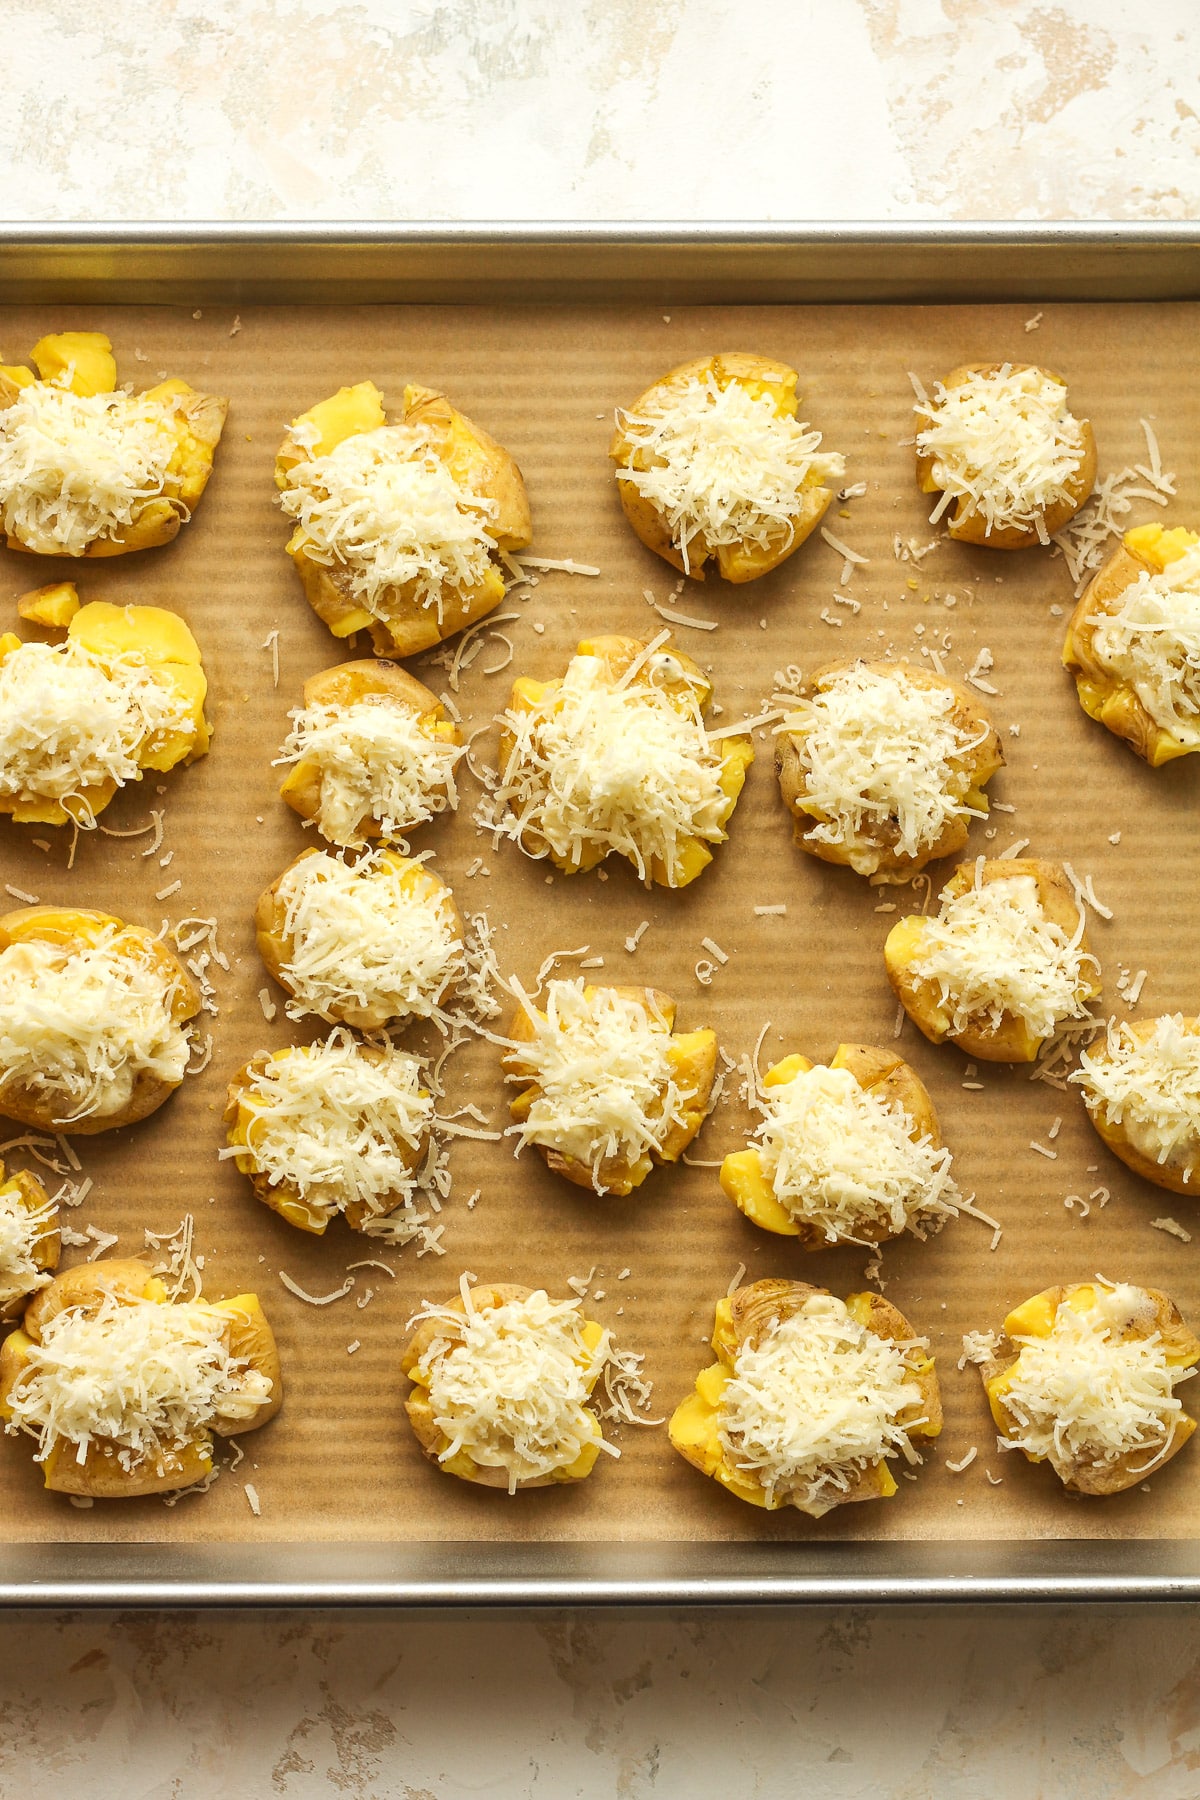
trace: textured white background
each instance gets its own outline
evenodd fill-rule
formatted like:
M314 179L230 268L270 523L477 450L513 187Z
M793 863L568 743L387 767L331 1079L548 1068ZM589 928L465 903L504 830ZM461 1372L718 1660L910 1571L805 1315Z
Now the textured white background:
M5 219L1191 217L1200 213L1200 49L1196 0L1071 0L1060 6L1001 0L402 0L98 0L5 0L0 212ZM458 1800L464 1796L785 1800L1196 1800L1200 1793L1200 1621L1190 1609L1096 1608L516 1615L27 1615L0 1623L0 1794L30 1800L306 1800Z

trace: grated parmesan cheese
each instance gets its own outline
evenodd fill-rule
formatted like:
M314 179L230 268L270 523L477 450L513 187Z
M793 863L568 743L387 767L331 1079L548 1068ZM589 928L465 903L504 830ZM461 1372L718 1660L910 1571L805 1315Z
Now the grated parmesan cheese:
M718 1434L730 1466L760 1482L773 1505L791 1504L813 1517L821 1517L846 1496L863 1472L898 1454L911 1464L920 1460L908 1434L923 1422L923 1396L913 1377L906 1347L879 1337L851 1317L842 1301L831 1295L812 1295L800 1312L773 1326L757 1346L740 1345L720 1400Z
M39 1268L34 1259L36 1246L57 1216L57 1207L51 1199L36 1208L23 1205L20 1191L15 1185L4 1185L0 1166L0 1321L13 1302L33 1294L49 1283L52 1274Z
M793 1219L821 1228L826 1243L850 1242L868 1245L906 1229L923 1238L955 1214L958 1191L950 1174L951 1152L934 1146L926 1135L913 1139L913 1121L900 1105L888 1103L860 1085L849 1070L818 1065L764 1091L766 1116L755 1134L764 1175L771 1183L776 1198Z
M1082 1051L1079 1069L1067 1078L1081 1087L1088 1111L1102 1118L1107 1126L1122 1129L1132 1148L1158 1165L1170 1167L1188 1182L1200 1148L1200 1025L1177 1014L1156 1018L1149 1029L1110 1021L1103 1046Z
M301 550L313 562L336 570L354 599L376 618L387 618L401 596L435 612L441 622L447 593L468 597L486 578L497 543L489 528L498 506L457 480L437 453L432 431L424 425L390 425L350 436L323 457L307 456L290 469L280 505L297 523L290 548Z
M1142 571L1121 596L1116 610L1098 610L1085 621L1092 627L1092 649L1097 662L1110 674L1130 686L1155 724L1182 744L1200 747L1200 546L1193 546L1161 571Z
M399 839L415 826L458 804L454 773L465 747L435 736L423 728L418 713L389 695L373 694L343 706L313 706L294 710L289 716L293 727L273 766L304 761L316 764L320 777L320 796L316 824L323 838L342 847L361 847L366 840L365 824L372 820L385 838Z
M754 545L766 550L792 542L806 492L844 474L845 462L841 454L820 452L821 434L788 415L780 415L770 394L755 395L736 379L721 387L712 375L702 381L692 377L681 387L651 398L643 413L618 412L618 425L629 447L617 476L650 502L666 522L688 574L698 545L700 563L721 546Z

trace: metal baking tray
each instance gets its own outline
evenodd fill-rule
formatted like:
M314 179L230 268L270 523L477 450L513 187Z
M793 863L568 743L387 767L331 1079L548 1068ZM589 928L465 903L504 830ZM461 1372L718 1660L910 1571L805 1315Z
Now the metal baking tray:
M1200 299L1200 224L750 224L509 225L30 225L0 229L0 299L9 304L468 303L479 300L537 303L755 304L1175 301ZM0 1544L0 1602L11 1605L79 1606L626 1604L1200 1598L1200 1540L1082 1541L1044 1538L1037 1541L393 1544L285 1543Z

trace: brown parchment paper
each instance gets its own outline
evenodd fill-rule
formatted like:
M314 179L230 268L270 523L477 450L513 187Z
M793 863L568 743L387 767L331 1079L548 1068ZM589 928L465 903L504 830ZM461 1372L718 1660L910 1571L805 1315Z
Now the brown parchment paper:
M660 1429L615 1431L622 1454L580 1485L508 1497L445 1477L422 1460L403 1416L398 1350L415 1307L453 1292L461 1272L564 1291L565 1277L593 1274L591 1312L647 1358L659 1414L668 1414L706 1361L713 1306L737 1270L815 1280L843 1294L863 1285L864 1251L809 1255L750 1226L721 1194L712 1166L659 1171L629 1200L591 1198L501 1142L457 1142L441 1258L381 1250L337 1224L319 1241L293 1230L253 1200L247 1181L217 1156L226 1079L253 1050L315 1035L263 1017L251 917L256 896L312 837L278 798L275 756L306 675L348 654L310 613L283 549L288 529L274 501L271 460L287 420L340 385L372 377L395 407L406 379L438 387L515 453L529 484L538 554L599 565L598 579L549 574L506 610L513 663L496 640L463 677L456 701L470 730L505 704L513 675L555 676L583 635L660 629L643 591L720 625L677 638L713 675L724 724L757 712L777 669L862 654L911 657L932 643L957 676L988 646L1007 764L989 792L1015 809L974 827L968 854L998 853L1017 840L1091 874L1114 919L1089 923L1111 1007L1120 969L1148 971L1139 1011L1197 1010L1195 758L1153 772L1081 712L1058 658L1072 590L1063 561L1039 551L1008 555L942 542L917 568L894 557L894 533L923 546L935 536L913 479L910 368L928 382L964 360L1038 360L1068 376L1074 410L1095 422L1102 473L1144 459L1139 415L1152 419L1180 498L1167 515L1140 503L1128 520L1200 521L1192 306L1053 306L1026 332L1032 308L493 309L318 310L30 309L0 311L0 354L14 362L46 331L103 328L113 337L122 378L141 386L174 374L233 401L211 484L194 520L167 549L78 565L0 552L0 628L17 627L16 595L59 576L76 578L82 598L164 603L196 630L211 683L212 753L194 767L117 797L104 822L133 828L164 805L166 868L142 855L149 838L84 837L68 874L68 833L0 824L0 880L50 902L102 907L141 923L215 914L232 971L220 975L212 1063L144 1125L75 1144L95 1187L70 1222L118 1232L120 1255L192 1212L207 1292L259 1291L279 1340L288 1397L278 1420L244 1439L247 1460L203 1497L76 1507L43 1493L27 1439L0 1439L0 1521L11 1540L696 1539L1190 1536L1200 1524L1200 1450L1190 1446L1142 1490L1107 1500L1071 1499L1048 1471L997 1453L977 1373L955 1368L963 1330L996 1327L1013 1303L1052 1283L1103 1275L1166 1288L1200 1325L1200 1248L1151 1228L1164 1214L1200 1226L1188 1201L1139 1182L1101 1146L1077 1099L1002 1066L982 1066L979 1092L963 1089L965 1058L905 1027L898 1043L932 1091L963 1189L1003 1223L1003 1240L964 1217L933 1239L884 1249L885 1290L936 1347L947 1426L925 1465L891 1502L845 1508L820 1522L747 1508L683 1463ZM652 983L677 995L683 1028L711 1024L736 1058L769 1022L762 1062L794 1049L823 1060L842 1039L892 1044L896 1008L882 970L881 943L912 890L879 889L795 850L761 730L757 761L716 862L685 892L643 891L623 862L571 880L475 834L470 776L459 813L417 834L467 911L487 910L503 970L530 982L548 951L586 946L606 962L590 979ZM868 490L825 524L868 559L840 589L841 557L816 536L773 576L737 589L711 579L672 601L675 574L637 542L621 517L606 453L613 410L674 364L715 349L754 349L800 368L803 409ZM472 1102L506 1123L496 1050L473 1044L448 1065L446 1107ZM735 1094L711 1117L691 1154L711 1161L743 1143L750 1122ZM379 1258L347 1299L316 1309L284 1290L278 1272L323 1295L362 1257ZM707 989L693 973L707 935L729 954ZM1101 1186L1113 1197L1084 1222L1062 1200ZM1029 1150L1061 1118L1052 1161ZM411 666L437 691L447 679L423 657ZM263 639L279 631L279 687ZM979 1454L963 1475L946 1469L974 1444ZM254 1519L242 1488L249 1479L262 1501ZM648 919L636 955L623 941Z

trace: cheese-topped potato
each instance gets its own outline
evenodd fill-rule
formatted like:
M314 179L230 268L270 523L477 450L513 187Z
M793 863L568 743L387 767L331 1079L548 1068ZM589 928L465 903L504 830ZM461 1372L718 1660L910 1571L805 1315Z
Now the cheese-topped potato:
M440 1017L441 1007L465 972L462 922L449 888L423 864L386 849L375 849L356 862L311 848L301 853L260 897L255 914L257 946L268 971L290 996L285 1009L291 1020L313 1017L371 1032L400 1019Z
M1200 535L1183 528L1149 524L1125 532L1120 549L1097 572L1079 600L1069 623L1062 655L1064 666L1073 674L1082 709L1128 745L1153 768L1200 749Z
M1084 916L1061 865L1038 859L982 859L959 865L941 892L938 917L907 916L892 927L883 949L888 978L906 1013L934 1044L948 1039L970 1056L987 1061L1033 1062L1066 1022L1090 1018L1088 1002L1100 994L1099 966L1087 943Z
M742 584L771 571L792 554L815 529L834 496L830 485L845 473L844 457L820 450L821 434L798 420L797 372L785 364L753 354L735 352L707 356L677 367L652 385L629 408L619 412L609 455L616 465L620 505L640 541L684 574L703 581L710 558L728 581Z
M999 740L985 713L965 690L943 677L903 663L857 662L835 664L808 679L777 731L776 767L784 800L793 817L795 842L822 860L848 866L876 883L902 883L929 861L960 852L967 840L971 820L989 814L984 786L1005 762Z
M8 1434L34 1437L46 1487L50 1492L103 1499L130 1498L187 1488L212 1474L214 1436L239 1435L267 1423L283 1404L281 1371L274 1338L256 1295L245 1293L223 1300L171 1301L162 1281L137 1259L110 1259L75 1267L55 1277L26 1308L23 1324L0 1344L0 1415Z
M1200 1019L1177 1014L1142 1020L1110 1021L1105 1039L1081 1052L1079 1068L1068 1079L1080 1086L1088 1116L1104 1143L1134 1172L1161 1187L1180 1194L1200 1195Z
M931 1098L914 1070L895 1053L857 1044L841 1044L828 1065L815 1064L800 1054L788 1055L763 1076L765 1116L750 1147L724 1157L719 1178L723 1191L753 1223L770 1232L797 1238L806 1251L844 1243L874 1245L909 1231L923 1239L955 1214L958 1193Z
M548 859L567 875L592 869L612 853L630 860L643 883L683 888L711 862L713 845L721 843L754 756L750 736L711 737L703 724L713 689L694 661L672 646L619 637L583 640L562 678L543 682L519 678L501 720L499 777L485 820L497 836L516 840L529 856Z
M0 917L0 1114L47 1132L88 1135L135 1123L156 1110L183 1081L192 1047L183 1026L201 1010L201 993L173 951L148 929L100 912L32 905Z
M1069 1490L1090 1495L1110 1495L1138 1485L1178 1452L1197 1427L1173 1392L1200 1360L1200 1343L1167 1295L1156 1290L1098 1279L1090 1283L1051 1287L1012 1311L1004 1321L1003 1336L981 1364L981 1374L1001 1447L1019 1449L1031 1463L1047 1462Z
M295 522L288 549L312 608L338 639L366 628L379 654L408 657L433 646L494 609L506 591L500 554L525 548L532 536L529 507L520 471L512 457L434 389L406 386L400 421L388 424L380 391L369 381L343 388L293 421L276 458L276 482L285 514Z
M119 789L151 772L164 772L205 755L211 742L211 727L203 712L207 686L198 644L182 619L165 608L93 602L80 607L71 584L58 584L75 598L74 609L42 600L23 615L51 624L50 612L66 613L67 638L58 644L23 642L13 633L0 634L0 810L20 823L75 824L88 830Z
M503 1062L507 1079L524 1085L510 1104L518 1150L534 1143L553 1171L600 1194L626 1195L643 1182L655 1164L675 1162L694 1139L705 1118L715 1075L718 1040L712 1030L675 1033L676 1001L666 993L643 987L586 985L578 978L549 981L539 1007L517 987L519 1007L510 1023Z
M40 1180L23 1169L5 1178L4 1164L0 1161L0 1325L21 1315L26 1300L49 1282L58 1265L61 1248L58 1206L48 1195Z
M193 513L207 485L228 407L227 400L196 392L184 380L166 380L138 395L119 387L110 340L101 333L65 332L42 338L30 356L37 373L24 366L0 366L0 517L7 547L49 556L104 557L160 546L172 540Z
M404 1350L401 1366L414 1388L404 1405L416 1438L426 1457L452 1476L509 1492L582 1480L591 1473L601 1451L620 1455L604 1438L600 1420L588 1403L609 1359L611 1336L604 1327L583 1317L579 1300L551 1301L546 1292L509 1284L475 1284L464 1276L460 1295L442 1305L426 1303L412 1322L416 1327Z
M320 1236L339 1214L353 1230L369 1232L399 1211L414 1216L397 1221L396 1241L402 1241L400 1227L407 1222L412 1237L426 1217L415 1206L419 1173L428 1150L434 1113L433 1095L423 1086L419 1059L398 1049L360 1045L346 1029L337 1029L323 1042L258 1053L235 1075L229 1086L225 1117L229 1149L240 1171L249 1176L257 1198L297 1228Z
M1015 363L962 365L936 384L932 399L922 399L914 409L920 423L915 439L918 486L923 493L940 495L929 520L935 524L945 516L950 537L1004 551L1043 545L1073 517L1092 492L1096 471L1096 445L1090 422L1075 418L1068 409L1066 384L1060 376L1039 367Z
M913 1465L922 1460L913 1440L936 1438L942 1428L942 1412L938 1384L928 1346L898 1310L876 1293L851 1294L846 1301L806 1283L772 1279L754 1282L716 1303L712 1346L718 1360L698 1376L694 1391L676 1410L669 1423L670 1442L688 1462L743 1501L772 1511L789 1505L815 1519L841 1504L893 1496L898 1488L888 1463L898 1457Z
M465 751L461 732L435 695L393 661L381 659L348 663L313 675L303 686L304 706L289 713L292 729L275 763L291 765L280 789L282 799L330 843L359 849L372 838L403 842L410 830L458 804L454 770Z

